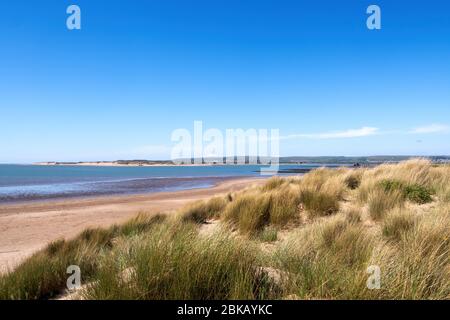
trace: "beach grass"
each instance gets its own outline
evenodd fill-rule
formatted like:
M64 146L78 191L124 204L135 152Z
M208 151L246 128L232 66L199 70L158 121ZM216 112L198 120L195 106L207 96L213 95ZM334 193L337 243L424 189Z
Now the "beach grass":
M0 276L0 299L46 299L66 295L67 266L74 265L80 266L83 287L69 297L80 299L450 299L450 166L435 166L423 159L416 159L394 164L385 164L372 168L316 169L301 177L270 178L265 185L194 203L180 209L175 213L152 215L141 214L126 223L105 229L88 229L72 239L55 241L26 260L13 270ZM379 288L369 288L367 284L373 268L380 270L381 282Z
M157 214L150 216L141 214L119 226L115 225L107 229L98 228L94 229L86 229L75 238L70 240L58 240L51 243L44 249L34 254L13 271L0 276L0 299L36 299L51 298L62 292L66 287L68 275L67 268L72 265L79 266L82 271L81 276L83 282L90 281L98 266L98 259L100 255L105 254L111 250L114 240L119 236L129 236L146 232L151 225L165 220L166 216Z
M90 299L263 299L271 297L273 285L267 275L256 272L258 265L257 251L245 242L224 233L215 234L214 237L199 237L196 227L185 223L176 223L170 224L163 224L156 226L147 234L143 235L116 247L111 253L100 260L99 267L96 274L96 282L85 291L83 297Z
M214 197L206 201L201 200L188 205L182 209L182 219L187 222L189 221L199 223L204 223L210 219L217 218L220 213L224 210L230 200L226 197Z

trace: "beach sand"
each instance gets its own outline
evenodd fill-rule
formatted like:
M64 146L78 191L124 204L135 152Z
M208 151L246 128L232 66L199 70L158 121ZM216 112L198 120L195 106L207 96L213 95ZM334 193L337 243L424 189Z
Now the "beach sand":
M238 178L221 182L211 188L156 193L141 195L114 196L38 202L30 203L0 205L0 272L4 272L13 268L24 259L56 239L73 237L88 227L107 227L113 224L125 221L140 212L153 213L172 211L192 201L209 198L215 195L225 194L231 191L240 190L255 184L262 184L265 179L257 178Z

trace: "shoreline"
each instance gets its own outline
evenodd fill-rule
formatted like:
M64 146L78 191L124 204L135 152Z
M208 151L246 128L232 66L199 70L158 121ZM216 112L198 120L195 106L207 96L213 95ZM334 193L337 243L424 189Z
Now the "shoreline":
M135 163L118 163L115 161L100 161L98 162L86 162L68 163L48 162L44 162L32 163L29 165L42 166L87 166L110 167L166 167L181 166L179 167L186 166L209 166L218 165L213 163L199 164L186 164L164 163L141 163L143 164Z
M239 166L243 165L254 166L270 166L270 164L254 163L223 163L219 162L203 163L182 163L178 164L174 163L119 163L115 161L101 161L97 162L79 162L73 163L45 162L41 162L26 164L24 165L41 166L56 166L54 167L63 166L61 167L68 166L105 167L194 167L203 166L207 167L212 166ZM307 165L310 163L278 163L278 165Z
M56 192L49 194L30 194L22 196L11 197L5 197L0 194L0 206L28 204L52 201L79 200L92 198L124 196L147 195L154 193L182 191L186 190L201 189L213 187L220 183L225 181L246 178L252 178L257 176L244 175L242 176L215 176L193 177L168 177L132 178L113 180L81 182L81 184L104 184L96 189L87 189L76 192L69 193L61 192ZM137 187L136 182L142 183L146 181L158 181L163 182L162 184L144 187ZM178 180L179 184L164 184L164 182L169 182ZM104 185L117 184L112 188Z
M141 212L152 214L162 212L168 214L192 201L207 199L216 195L220 195L243 189L252 185L262 184L266 179L259 177L247 177L220 181L212 187L183 190L177 191L161 192L133 195L121 195L90 197L59 200L45 200L37 202L26 202L0 205L0 232L2 236L0 240L0 273L12 269L27 257L46 246L49 242L63 238L67 239L75 236L80 232L89 227L107 227L114 224L123 222Z

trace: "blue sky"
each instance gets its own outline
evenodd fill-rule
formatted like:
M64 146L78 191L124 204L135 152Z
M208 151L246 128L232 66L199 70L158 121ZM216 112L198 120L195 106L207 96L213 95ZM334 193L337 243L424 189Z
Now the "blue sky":
M205 128L268 128L278 128L283 138L280 144L281 156L300 155L450 154L450 2L444 0L420 1L315 1L159 0L145 1L59 0L21 1L1 1L0 11L0 162L108 160L128 158L169 158L172 131L178 128L193 129L194 120L202 120ZM366 28L366 8L371 4L379 4L382 14L382 30L371 31ZM71 4L78 4L82 13L82 29L70 31L66 28L66 8Z

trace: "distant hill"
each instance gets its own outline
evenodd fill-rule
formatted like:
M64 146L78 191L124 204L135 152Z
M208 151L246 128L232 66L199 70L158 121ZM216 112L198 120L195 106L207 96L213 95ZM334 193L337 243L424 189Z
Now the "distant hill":
M313 164L357 164L355 163L364 164L376 164L388 162L394 162L394 163L414 158L427 158L434 162L450 162L450 156L441 155L443 156L401 156L379 155L374 156L363 156L359 157L337 156L315 156L311 157L303 156L299 156L279 157L279 163L284 164L304 164L308 163ZM204 158L202 163L214 163L218 164L225 163L225 159ZM178 159L184 163L194 163L194 158L189 159ZM246 155L244 163L249 164L249 157ZM257 162L261 163L262 158L258 157ZM237 158L234 156L234 162L237 163Z
M406 160L413 158L425 158L429 159L434 162L445 162L450 161L450 156L398 156L381 155L377 156L358 157L332 156L310 157L295 156L289 157L280 157L280 163L359 163L363 164L391 162L398 162Z
M279 157L279 164L345 164L374 165L382 163L394 163L414 158L424 158L429 159L435 163L450 163L450 156L398 156L381 155L377 156L357 157L335 156L323 156L311 157L301 156ZM172 165L175 163L170 160L154 160L135 159L131 160L104 161L82 162L47 162L35 163L42 165L91 165L106 166L110 165L115 166L141 166L164 165ZM174 162L184 164L216 164L218 165L227 163L225 158L203 158L201 162L196 159L192 158L190 159L178 159ZM250 159L247 155L243 161L238 161L238 157L234 157L234 164L241 163L249 164L250 163L255 164L254 160L250 161ZM265 164L270 163L269 158L261 158L257 157L257 164Z

